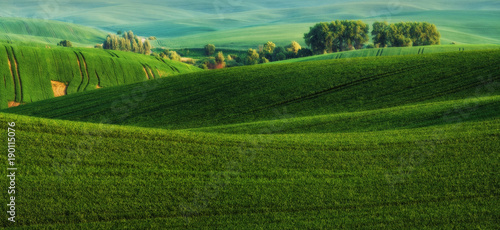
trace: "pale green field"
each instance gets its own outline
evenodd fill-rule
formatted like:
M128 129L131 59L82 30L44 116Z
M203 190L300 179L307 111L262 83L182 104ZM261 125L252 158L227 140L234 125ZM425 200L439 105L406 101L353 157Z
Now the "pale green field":
M340 19L360 19L371 25L375 21L397 22L402 21L426 21L436 24L442 35L442 45L454 42L458 44L500 44L500 2L492 0L464 1L425 0L416 2L400 1L361 0L353 1L336 0L324 1L266 1L260 0L248 2L240 1L182 1L178 0L168 1L153 0L142 2L134 0L98 2L94 0L77 3L67 0L59 1L49 14L43 14L44 4L35 4L27 0L22 0L14 2L0 3L0 16L39 17L54 20L70 22L93 27L112 32L119 30L131 30L143 36L156 36L161 40L153 45L158 47L181 48L199 48L208 43L212 43L219 47L241 49L254 48L270 40L279 45L285 45L294 40L304 45L303 34L316 22Z

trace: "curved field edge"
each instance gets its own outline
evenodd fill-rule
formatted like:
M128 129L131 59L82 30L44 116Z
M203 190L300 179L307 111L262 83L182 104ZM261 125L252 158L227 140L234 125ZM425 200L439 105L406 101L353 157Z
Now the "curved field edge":
M406 47L398 47L378 48L349 51L340 52L313 56L300 58L292 59L281 61L267 63L270 64L291 63L309 61L352 58L367 57L399 56L404 55L416 55L423 54L442 53L455 52L487 50L496 50L500 49L500 45L494 44L489 44L467 45L462 44L460 45L438 45L428 46Z
M77 44L91 46L102 43L107 34L106 32L93 28L75 24L50 20L21 18L10 18L2 17L0 20L0 38L12 42L33 42L56 46L57 43L62 40L69 40Z
M0 87L0 108L7 108L9 102L16 102L20 104L30 103L55 97L51 84L52 80L59 82L67 87L66 93L69 94L120 85L141 82L146 80L170 76L178 74L199 71L199 69L182 63L127 52L80 48L62 48L30 47L7 44L0 44L0 82L3 77L3 83Z
M280 133L337 133L356 132L377 131L397 129L406 129L423 127L462 122L465 120L470 121L486 120L497 117L500 112L500 96L492 96L490 97L473 97L462 100L457 100L429 103L421 103L375 110L347 113L300 117L288 117L265 121L189 129L186 130L197 132L207 132L237 134L265 134L270 132L270 126L274 129L278 129Z
M302 117L382 109L413 104L465 99L470 97L493 96L498 95L500 49L497 51L467 51L459 53L413 55L398 57L378 57L307 62L272 65L262 65L185 74L141 83L104 89L97 91L43 101L2 111L42 117L80 121L101 122L102 117L106 117L108 123L149 127L176 129L198 128L270 120L289 115Z
M23 171L17 178L16 208L21 212L16 227L37 228L44 227L60 229L69 226L94 227L133 226L178 228L203 226L209 223L214 227L322 227L333 226L355 228L372 226L377 228L418 226L423 227L494 227L498 206L499 177L494 172L500 160L498 154L500 121L496 118L485 121L465 122L434 127L354 133L250 135L213 134L61 121L0 113L0 127L5 130L7 122L16 122L17 132L18 167ZM7 220L2 219L1 226L8 226ZM2 199L6 199L7 193L2 193Z

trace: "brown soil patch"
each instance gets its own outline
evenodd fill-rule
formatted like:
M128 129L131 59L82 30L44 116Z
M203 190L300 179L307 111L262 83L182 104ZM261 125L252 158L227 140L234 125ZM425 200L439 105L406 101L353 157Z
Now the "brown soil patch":
M19 102L11 101L9 101L8 104L8 108L15 107L19 106L21 104Z
M181 60L180 58L181 62L190 62L194 60L191 58L181 58Z
M97 84L96 89L98 89L102 88L102 87L98 85Z
M51 81L53 92L55 97L58 97L67 95L67 85L65 83L56 81Z

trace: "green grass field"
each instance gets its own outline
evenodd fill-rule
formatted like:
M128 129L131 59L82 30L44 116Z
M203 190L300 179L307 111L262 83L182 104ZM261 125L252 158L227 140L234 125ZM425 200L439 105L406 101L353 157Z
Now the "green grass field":
M428 46L406 47L396 47L382 48L366 49L333 53L326 54L322 55L316 55L308 57L292 59L270 63L270 64L287 63L291 63L307 61L327 60L332 59L354 58L361 57L377 57L388 56L411 55L427 54L436 53L459 52L463 51L496 50L500 49L500 45L457 45L436 45Z
M498 78L498 60L500 60L500 50L493 51L469 51L449 53L360 58L252 66L180 75L151 82L128 85L81 94L69 95L64 98L57 98L47 103L43 101L7 110L16 113L51 118L97 122L104 116L116 124L179 129L231 124L246 122L267 120L275 116L273 110L285 106L297 116L312 116L380 109L426 102L463 99L477 92L474 86L479 86L491 76L494 80ZM126 117L109 109L113 106L129 110ZM123 92L130 92L125 96L130 99L141 95L140 102L124 100ZM99 105L95 105L94 101L99 101Z
M0 18L0 40L19 43L19 42L30 43L41 43L45 45L55 46L62 40L70 40L77 46L89 46L93 47L96 44L101 44L106 37L106 33L100 30L74 24L62 22L36 19L16 18Z
M151 0L146 3L140 3L130 0L108 3L92 0L76 4L69 1L58 2L54 10L47 14L38 15L43 7L43 3L35 4L27 0L19 0L14 3L0 5L0 16L32 17L36 16L52 20L71 22L111 32L130 30L143 36L155 36L159 38L153 45L157 47L180 48L201 48L208 43L213 43L218 47L232 49L242 49L255 48L268 41L272 41L281 46L287 45L294 40L304 45L303 34L317 22L347 19L360 19L371 25L375 21L399 22L404 21L427 21L436 25L442 36L442 45L454 42L458 44L500 44L499 3L495 0L468 1L456 0L452 4L443 0L424 0L417 2L393 1L350 1L340 0L318 1L268 1L258 0L250 2L236 1L187 1L175 0L169 1Z
M113 86L132 83L189 72L198 71L198 68L178 62L160 59L149 56L126 52L116 51L108 51L100 49L74 48L68 48L56 47L52 48L21 46L0 43L0 79L3 79L3 85L0 89L0 108L7 108L8 102L29 103L55 97L51 81L63 82L67 87L66 93L69 94Z
M15 226L2 219L1 227L66 229L71 228L96 229L136 228L175 229L198 228L247 229L299 229L363 228L378 229L427 228L494 229L498 227L500 179L496 172L499 164L500 134L499 51L466 51L451 53L345 59L243 67L186 74L132 84L73 94L0 111L0 128L6 131L8 122L16 122L17 165L18 169L16 202L17 222ZM2 161L7 162L6 154L1 154ZM9 198L4 191L2 200ZM8 184L3 176L2 184Z

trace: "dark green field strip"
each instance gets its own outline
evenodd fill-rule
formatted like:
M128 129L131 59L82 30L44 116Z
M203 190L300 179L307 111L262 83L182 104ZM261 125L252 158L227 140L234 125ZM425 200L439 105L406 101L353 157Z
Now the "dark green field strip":
M499 49L500 45L490 44L492 45L437 45L422 47L394 47L375 49L366 49L351 51L346 51L338 53L334 53L321 55L317 55L308 57L292 59L276 62L272 62L269 64L289 63L324 60L344 58L374 57L390 56L411 55L417 55L424 54L439 53L446 53L463 51L467 50L468 51L490 50Z
M477 98L466 100L460 100L420 104L360 112L318 116L292 118L283 120L276 120L220 126L190 129L190 131L243 134L259 134L270 127L276 128L278 133L314 133L347 132L374 131L407 128L414 128L468 121L486 120L497 117L500 112L500 96L487 97Z
M498 88L500 51L477 51L443 54L413 55L395 58L391 57L369 58L346 60L332 60L275 65L268 65L234 68L189 74L152 81L148 88L140 84L129 85L80 95L70 95L64 99L56 99L11 109L6 112L52 118L96 122L100 122L103 116L113 123L149 127L157 127L174 129L195 128L269 120L285 115L301 117L380 109L420 103L462 99L476 97L498 95ZM145 79L143 66L136 69L140 77ZM288 114L281 114L285 108ZM148 64L154 71L154 66Z
M147 80L142 69L142 64L149 66L153 71L153 75L157 77L159 71L165 76L191 72L200 70L178 62L167 61L161 62L150 56L122 52L122 58L112 58L103 50L94 49L46 48L29 47L9 45L3 45L4 47L0 53L5 61L0 64L1 73L5 79L2 95L0 108L7 108L7 101L14 101L22 103L29 103L54 97L51 85L52 80L64 83L68 86L67 90L69 94L97 89L97 85L104 87L135 83ZM176 70L172 71L172 66L178 66Z
M320 135L272 135L268 138L258 135L219 135L90 124L38 119L2 114L0 123L3 129L7 120L18 123L18 150L23 153L18 162L23 172L18 178L19 193L17 197L19 213L18 226L32 227L65 225L102 226L117 224L162 223L168 228L204 226L208 225L221 226L227 221L230 225L246 227L257 226L324 226L369 227L374 224L380 228L385 226L406 227L418 222L423 226L442 226L453 224L459 227L478 226L493 226L500 181L495 171L500 161L498 153L500 146L498 131L500 123L496 120L441 126L442 134L435 140L435 127L427 128L364 133L351 133ZM251 147L254 140L262 147ZM418 141L430 141L423 145ZM2 220L2 226L6 226L6 221Z

